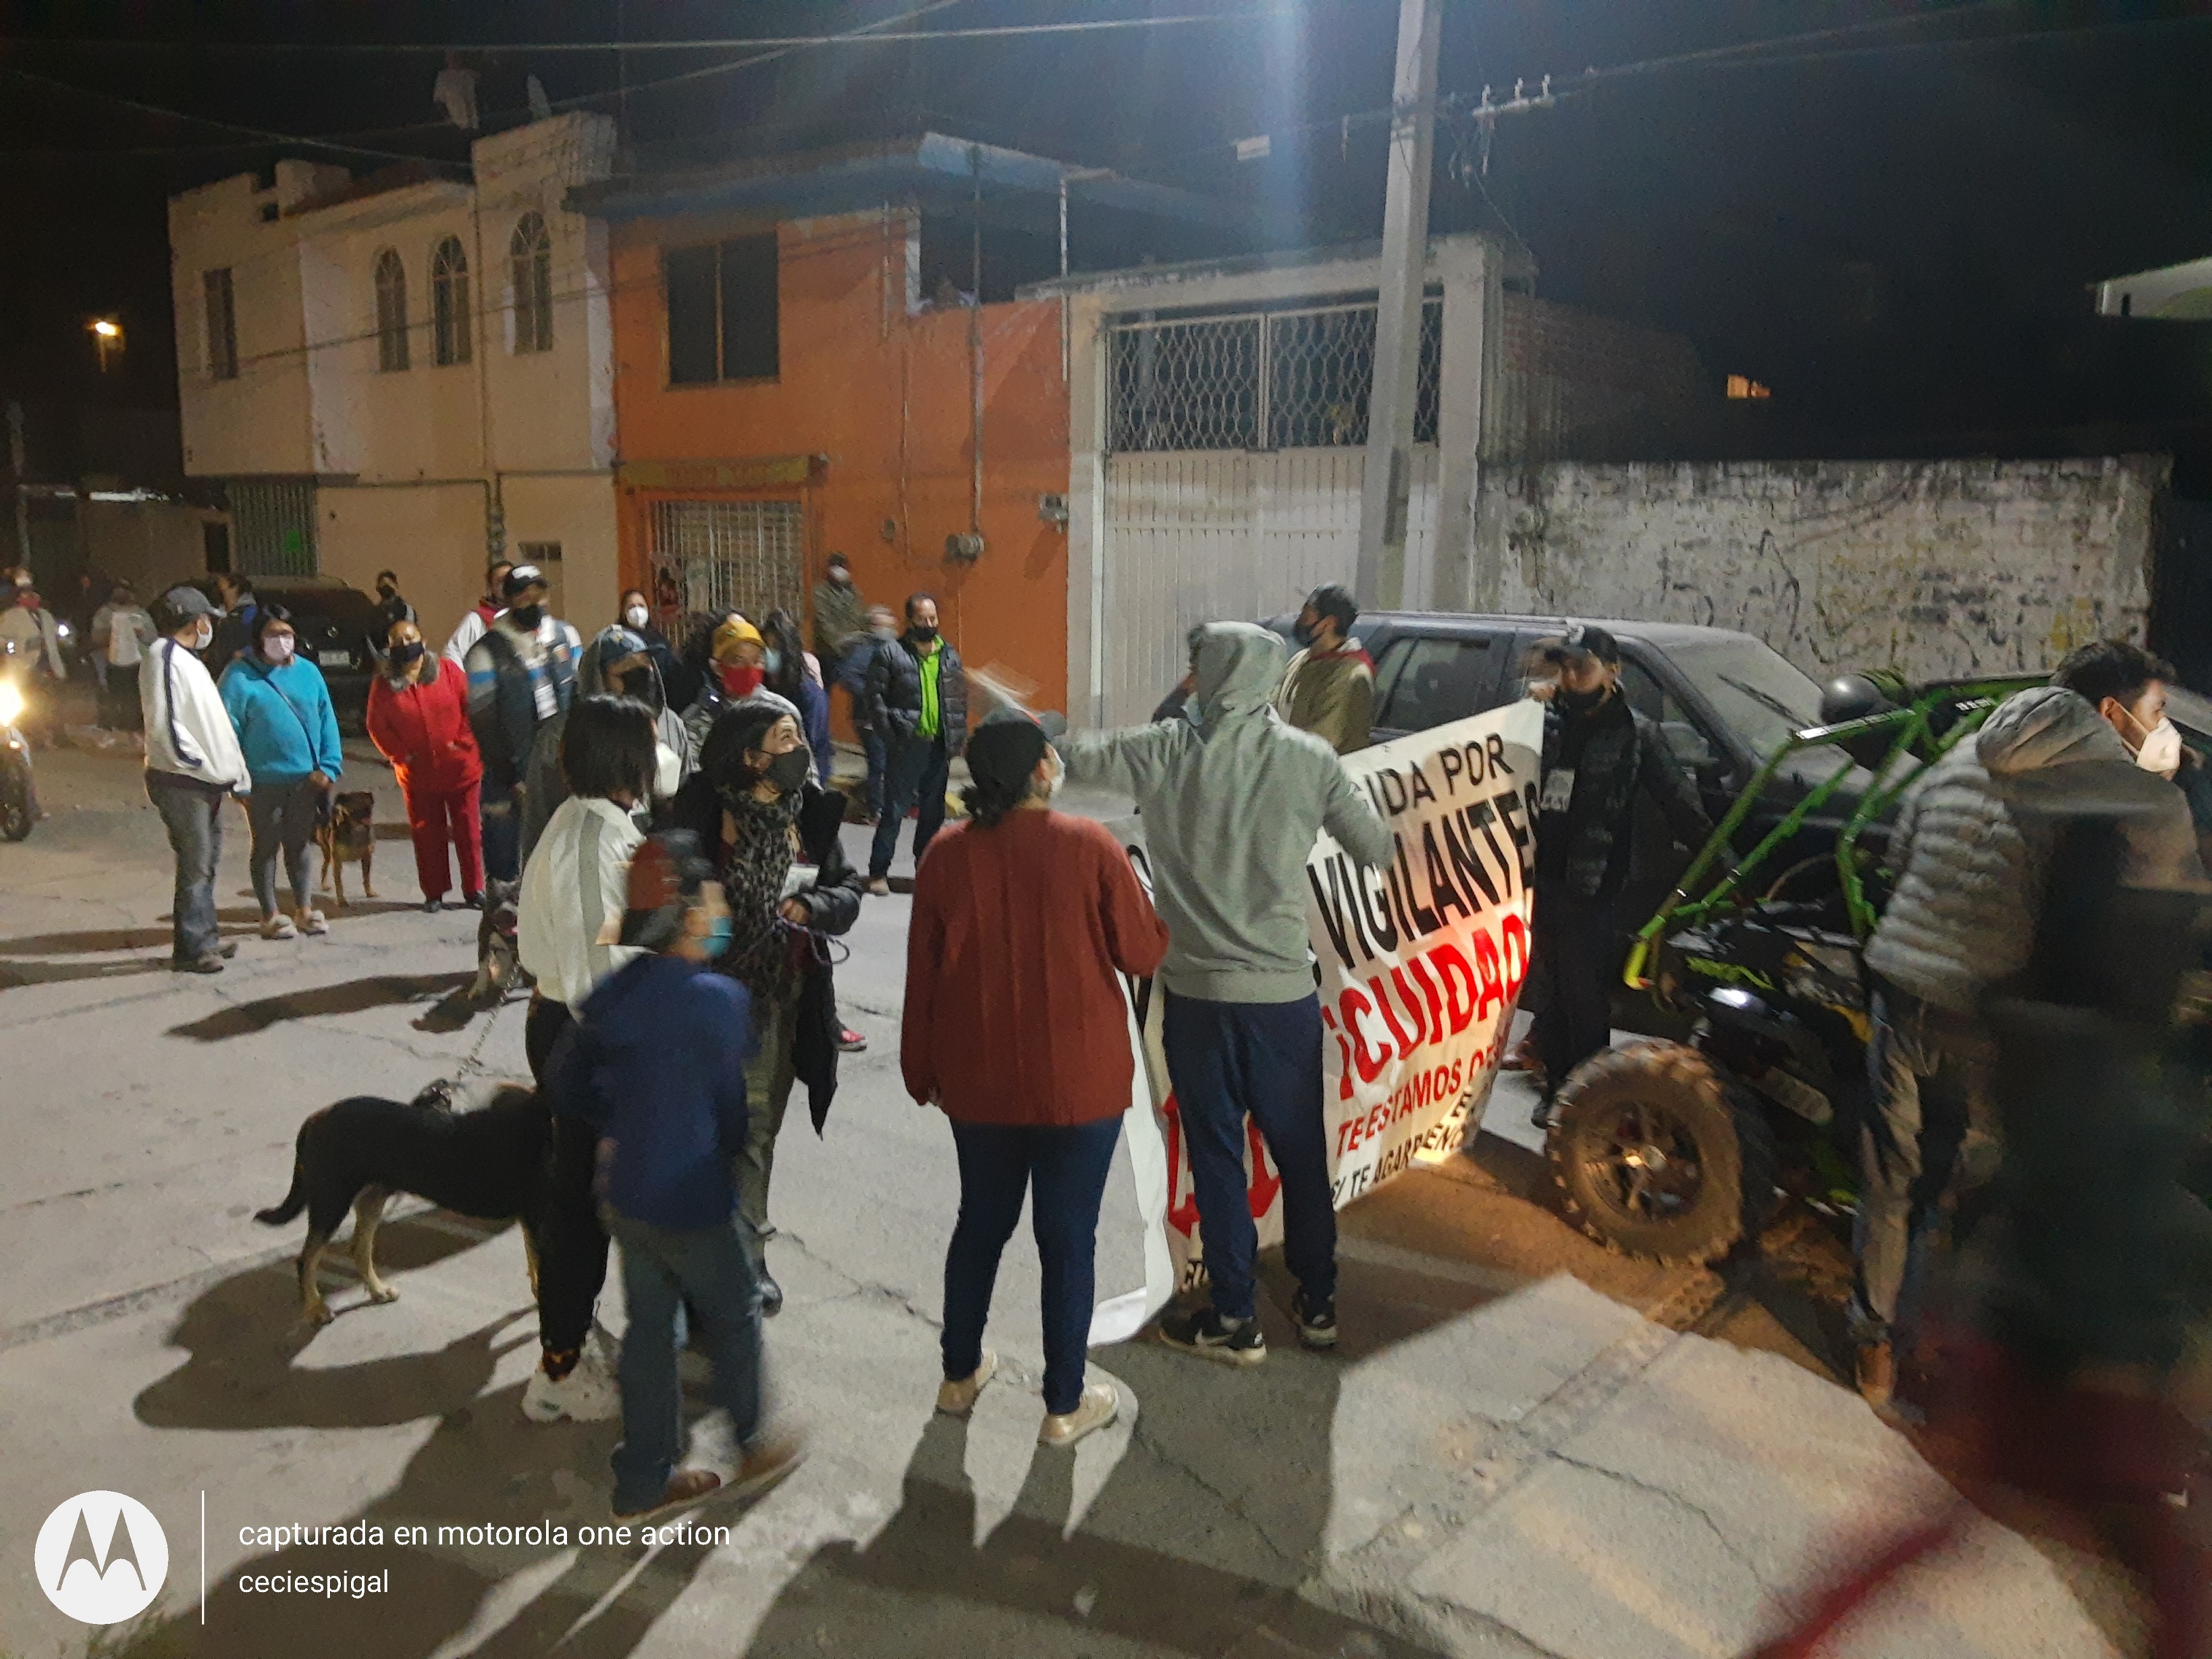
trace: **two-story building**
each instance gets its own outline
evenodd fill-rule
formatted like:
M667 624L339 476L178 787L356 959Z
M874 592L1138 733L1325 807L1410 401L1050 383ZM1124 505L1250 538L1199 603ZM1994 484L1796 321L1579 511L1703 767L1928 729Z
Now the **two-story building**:
M450 627L478 592L488 555L534 559L554 576L556 607L588 629L611 617L617 599L611 313L605 229L565 208L567 192L609 173L615 128L608 118L574 112L478 139L466 180L410 164L357 177L333 166L283 160L270 179L238 174L172 198L170 228L185 472L224 484L234 519L233 562L248 574L326 574L367 589L378 569L392 568L434 637Z

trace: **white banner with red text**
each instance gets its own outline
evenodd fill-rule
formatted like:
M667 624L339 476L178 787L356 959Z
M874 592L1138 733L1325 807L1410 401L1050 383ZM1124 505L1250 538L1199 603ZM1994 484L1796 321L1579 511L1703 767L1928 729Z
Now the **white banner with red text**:
M1348 755L1342 763L1391 830L1395 851L1389 867L1364 872L1324 831L1307 864L1308 914L1323 1025L1323 1103L1334 1205L1340 1206L1418 1162L1434 1162L1455 1152L1470 1131L1469 1114L1487 1099L1528 966L1542 708L1525 702ZM1129 987L1131 1036L1139 1060L1126 1130L1146 1237L1146 1288L1103 1303L1095 1311L1091 1340L1103 1344L1132 1335L1175 1294L1203 1282L1203 1247L1180 1115L1160 1041L1164 998L1147 982ZM1282 1239L1281 1187L1256 1126L1247 1122L1247 1195L1262 1248ZM1140 873L1146 870L1140 835L1125 836Z

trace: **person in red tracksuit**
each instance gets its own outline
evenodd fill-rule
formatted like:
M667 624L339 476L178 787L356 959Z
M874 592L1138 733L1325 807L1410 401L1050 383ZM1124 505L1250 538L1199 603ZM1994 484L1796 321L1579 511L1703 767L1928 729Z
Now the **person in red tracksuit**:
M482 758L467 719L466 677L453 665L428 653L416 623L402 620L391 627L385 672L374 678L368 694L366 722L369 737L393 767L405 800L426 911L440 911L450 886L448 846L459 860L463 902L472 908L481 905L484 884L477 790L483 772Z

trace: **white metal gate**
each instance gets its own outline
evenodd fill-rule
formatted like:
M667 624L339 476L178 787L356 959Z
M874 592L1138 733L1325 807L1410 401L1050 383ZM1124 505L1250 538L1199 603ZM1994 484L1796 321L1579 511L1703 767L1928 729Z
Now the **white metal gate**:
M771 610L780 606L804 622L803 510L798 501L659 501L653 508L653 563L673 575L686 612L711 614L738 611L757 623Z
M1264 452L1194 451L1111 454L1105 459L1103 536L1103 719L1109 726L1142 721L1188 669L1187 636L1191 627L1212 619L1257 620L1297 608L1307 592L1324 581L1352 582L1357 557L1364 451L1332 447ZM1406 593L1426 595L1437 520L1438 464L1435 447L1417 447L1408 509Z

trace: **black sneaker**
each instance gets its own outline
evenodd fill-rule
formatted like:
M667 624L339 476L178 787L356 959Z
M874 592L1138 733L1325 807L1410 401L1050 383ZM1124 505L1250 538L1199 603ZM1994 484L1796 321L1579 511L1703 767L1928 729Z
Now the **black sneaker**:
M1158 1334L1165 1344L1224 1364L1249 1366L1260 1364L1267 1358L1266 1340L1255 1317L1237 1322L1225 1321L1210 1306L1197 1310L1172 1311L1161 1319Z
M1300 1340L1306 1348L1316 1350L1334 1349L1338 1340L1337 1323L1333 1297L1322 1302L1310 1304L1303 1291L1293 1294L1292 1312L1299 1329Z

